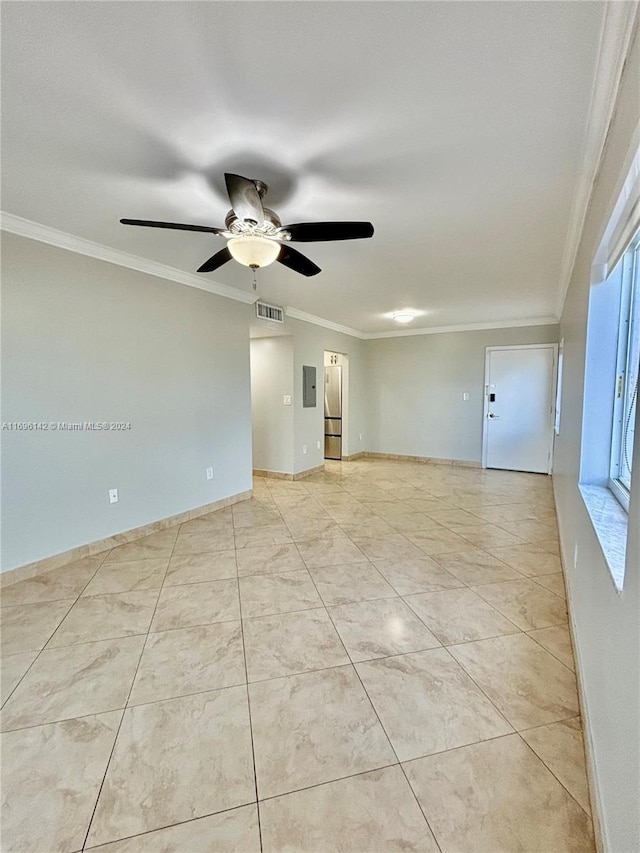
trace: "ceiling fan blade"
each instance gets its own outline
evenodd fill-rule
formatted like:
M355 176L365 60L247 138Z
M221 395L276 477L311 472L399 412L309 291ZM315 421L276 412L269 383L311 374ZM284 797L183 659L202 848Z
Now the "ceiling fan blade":
M280 263L297 272L308 277L318 274L322 271L316 264L296 250L289 246L283 245L280 254L276 260Z
M283 230L289 232L293 241L305 242L332 241L368 238L372 236L375 231L371 222L316 222L314 223L302 223L283 226Z
M120 222L126 225L130 225L159 228L191 231L211 233L215 234L224 233L225 229L205 226L156 221L129 219L121 219Z
M219 251L202 264L200 268L196 271L199 273L211 272L217 269L232 259L232 255L227 247L226 247Z
M225 173L226 186L233 211L240 220L260 226L264 224L264 212L259 192L254 181L244 177L230 173Z

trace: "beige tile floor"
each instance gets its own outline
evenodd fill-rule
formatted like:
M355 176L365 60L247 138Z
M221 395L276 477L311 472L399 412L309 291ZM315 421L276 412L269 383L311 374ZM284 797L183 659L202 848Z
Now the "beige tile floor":
M589 852L594 850L578 703L550 481L546 476L364 459L327 465L325 472L300 482L256 479L253 499L27 581L4 584L2 603L2 816L0 844L3 853L75 853L87 849L116 853L320 852L537 853Z

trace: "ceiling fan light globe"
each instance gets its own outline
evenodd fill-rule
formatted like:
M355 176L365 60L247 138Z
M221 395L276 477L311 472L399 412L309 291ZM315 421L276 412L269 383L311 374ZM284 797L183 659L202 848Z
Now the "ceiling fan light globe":
M234 259L240 263L251 268L260 268L269 265L275 261L280 253L281 247L277 242L263 237L247 235L230 238L227 244L229 251Z

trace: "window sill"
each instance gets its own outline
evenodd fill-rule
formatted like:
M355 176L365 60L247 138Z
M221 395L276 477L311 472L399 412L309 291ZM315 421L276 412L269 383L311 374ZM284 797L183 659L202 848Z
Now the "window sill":
M605 559L617 591L622 592L624 578L628 521L628 516L609 489L605 487L592 485L580 484L579 488Z

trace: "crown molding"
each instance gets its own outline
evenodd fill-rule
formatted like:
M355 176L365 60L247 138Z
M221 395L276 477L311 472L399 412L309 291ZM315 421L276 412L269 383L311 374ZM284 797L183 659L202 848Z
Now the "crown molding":
M307 313L291 307L286 307L285 312L286 316L319 326L360 339L366 339L367 335L355 329Z
M368 333L364 335L365 339L375 339L404 337L461 332L468 332L497 329L546 325L557 325L559 321L556 317L547 317L523 319L474 323L435 327L420 328L376 333Z
M62 249L178 283L186 285L247 304L253 304L256 300L256 295L243 292L223 284L175 269L169 266L114 249L5 212L0 212L0 229L4 231L41 242Z
M608 133L614 112L624 67L630 47L638 8L637 3L615 2L609 0L606 4L593 83L579 176L568 228L563 256L556 313L559 318L562 314L565 300L573 271L585 221Z
M248 304L256 302L256 296L219 283L190 274L165 265L86 240L6 212L0 212L0 229L4 231L41 242L62 249L202 290ZM501 328L556 324L558 320L552 317L447 326L373 333L366 333L302 311L288 306L285 310L286 316L362 340L480 330Z
M386 338L407 337L458 332L467 332L496 329L548 325L557 325L559 321L557 317L552 316L533 318L484 322L435 327L396 330L384 332L373 332L365 333L301 311L295 308L287 307L285 311L286 316L319 326L363 340L370 340Z

